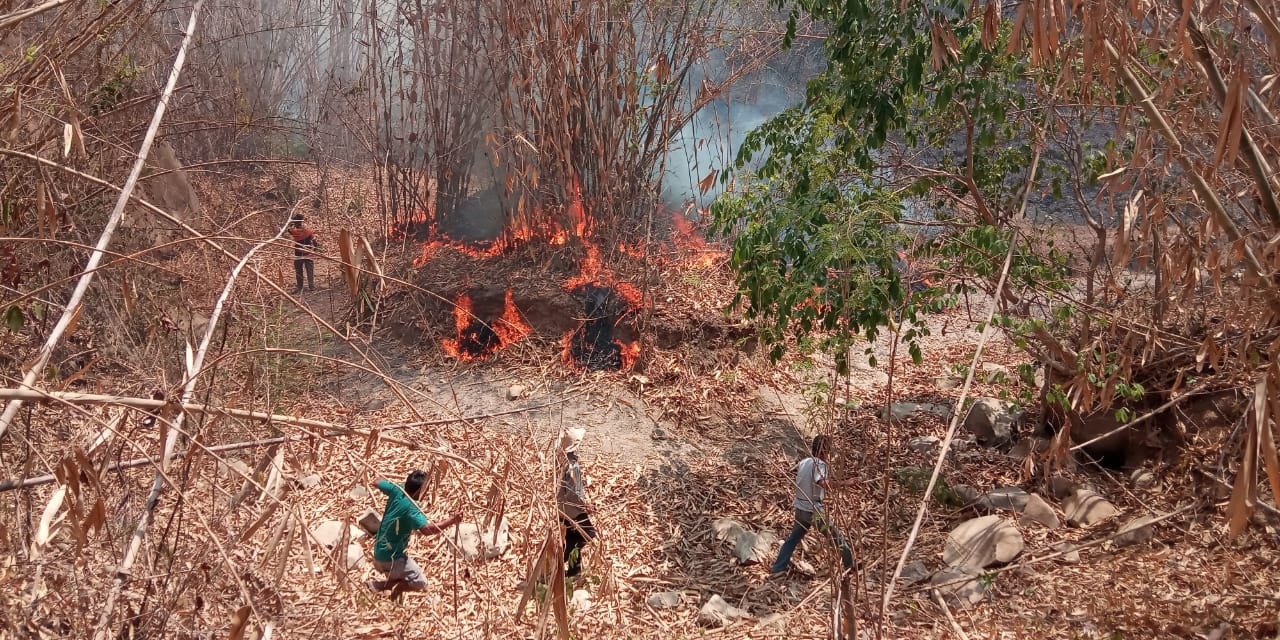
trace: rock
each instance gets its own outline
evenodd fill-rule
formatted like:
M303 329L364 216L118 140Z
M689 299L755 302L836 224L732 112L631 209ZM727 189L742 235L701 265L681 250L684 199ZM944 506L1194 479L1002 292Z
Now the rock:
M747 612L729 605L720 595L712 595L699 611L698 618L699 624L706 627L722 627L740 618L748 617Z
M777 536L771 532L767 531L756 533L749 530L739 522L726 518L722 518L713 523L712 528L719 539L729 543L734 549L733 553L741 564L750 564L758 562L767 562L771 560L772 547L777 541Z
M1063 475L1053 475L1049 480L1048 484L1050 492L1055 498L1064 499L1073 494L1079 485L1073 480Z
M514 384L509 387L506 392L506 398L510 401L516 400L524 396L527 390L525 386L520 384Z
M1063 508L1068 522L1074 526L1081 527L1091 526L1109 519L1117 515L1118 511L1114 505L1096 493L1088 489L1078 488L1064 500Z
M786 616L783 614L774 612L765 616L754 626L753 631L759 631L774 627L783 628L783 624Z
M663 440L669 440L673 439L672 435L665 429L661 426L655 426L651 434L651 439L660 441Z
M1153 525L1155 518L1149 514L1131 520L1121 527L1117 535L1113 540L1117 547L1129 546L1150 540L1153 536Z
M356 570L362 567L364 563L364 553L360 544L352 543L348 545L345 556L348 571L349 570Z
M676 608L680 606L682 601L681 593L672 591L673 592L663 592L650 595L647 600L648 605L656 609L665 609Z
M371 495L367 487L366 486L359 484L352 486L347 494L351 499L358 500L363 500L367 498Z
M1153 486L1156 482L1156 477L1152 472L1144 468L1137 468L1129 476L1131 487L1136 490L1141 490Z
M894 421L904 421L917 412L935 416L945 420L949 418L951 413L951 408L948 404L930 403L897 402L892 404L887 411L882 409L880 415L881 421L888 421L891 414Z
M573 591L572 596L568 604L569 608L579 612L587 612L592 606L591 597L589 592L584 589L578 589Z
M305 490L310 490L320 485L322 481L322 476L318 474L311 474L295 480L295 486L300 489Z
M963 386L964 378L951 374L944 374L934 378L932 383L940 390L949 390Z
M812 577L817 575L816 568L810 563L804 560L798 560L793 556L791 563L791 568L795 571L803 575Z
M1057 559L1066 564L1072 564L1079 563L1081 559L1080 553L1077 547L1071 543L1062 542L1054 544L1051 548L1056 552L1064 553Z
M981 569L996 563L1006 563L1014 559L1024 549L1024 542L1021 534L1014 525L1002 517L992 515L973 519L959 525L949 533L944 545L943 560L950 567L965 567L976 570Z
M987 586L981 578L982 573L972 568L962 567L949 567L938 572L929 580L934 592L954 605L967 608L983 600Z
M242 479L243 477L252 475L252 468L243 461L232 459L233 460L219 461L216 466L216 472L218 477L222 479Z
M381 517L377 512L372 509L367 509L356 519L359 527L370 536L376 536L380 527Z
M972 486L961 484L952 485L951 490L960 501L965 505L973 504L978 501L981 496L980 492Z
M988 384L992 384L1003 381L1009 380L1011 377L1008 367L996 363L984 362L980 366L981 379Z
M979 398L974 402L965 418L964 425L967 430L977 436L980 442L989 446L999 446L1012 441L1013 432L1024 416L1022 410L1017 410L1012 403L992 398Z
M934 436L920 436L911 439L908 444L908 448L915 452L928 455L933 454L937 451L941 443L940 439Z
M510 546L509 525L507 518L503 517L495 531L492 527L482 529L480 525L475 523L463 523L458 525L457 537L459 550L465 559L473 561L479 560L488 561L502 556Z
M1023 459L1029 456L1041 453L1048 449L1050 441L1046 439L1040 438L1028 437L1021 440L1009 451L1008 456L1015 459Z
M763 531L759 533L746 532L738 538L734 546L734 553L740 563L745 565L760 562L769 562L772 558L772 547L777 541L777 537L773 532Z
M978 499L975 506L985 511L1001 510L1022 511L1028 502L1030 494L1018 487L1001 487L995 489Z
M1021 512L1024 519L1037 523L1051 530L1059 528L1061 523L1054 509L1042 498L1036 494L1030 494Z
M905 584L909 585L917 583L929 578L931 572L927 568L921 561L912 561L904 566L901 574L901 578Z
M311 532L316 542L325 547L331 549L337 545L341 539L344 528L348 528L348 540L358 539L362 533L360 529L350 526L346 522L338 520L325 520L312 527Z

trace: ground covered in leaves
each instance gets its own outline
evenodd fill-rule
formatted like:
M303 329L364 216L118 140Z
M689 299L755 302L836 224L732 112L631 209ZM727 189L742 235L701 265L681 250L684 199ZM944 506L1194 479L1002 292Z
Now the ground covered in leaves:
M1148 463L1156 482L1136 489L1124 473L1073 463L1046 470L1044 459L983 447L961 429L942 469L946 487L1019 487L1049 496L1045 478L1056 474L1093 487L1119 507L1122 516L1091 528L1045 529L1015 517L1027 547L1011 564L987 570L987 598L970 608L939 605L922 585L898 581L885 617L879 604L922 501L920 487L937 459L908 446L914 437L946 435L947 420L924 411L886 422L880 409L892 402L953 404L961 388L942 383L971 361L982 309L960 307L931 318L923 364L914 365L885 338L872 347L881 366L836 379L829 360L796 357L769 363L722 312L732 293L723 260L665 264L638 364L626 371L585 373L564 365L559 333L537 333L481 362L458 363L439 348L449 333L448 286L473 260L442 252L435 269L412 265L417 248L390 246L380 257L399 278L386 286L378 319L357 318L334 265L319 264L320 291L301 296L301 308L283 303L274 291L248 284L227 339L246 362L208 400L260 409L266 384L271 412L339 424L355 435L321 437L286 424L250 424L216 416L201 425L199 442L164 476L169 487L124 595L125 627L178 638L224 637L243 619L247 638L553 637L556 596L529 579L542 544L560 533L554 515L556 434L564 427L586 427L583 455L600 535L585 555L586 572L565 596L569 633L580 638L829 637L837 559L812 536L796 557L812 569L772 578L760 563L741 565L711 526L723 517L783 537L790 527L791 471L813 432L837 437L836 476L859 481L828 500L861 563L853 584L858 637L1133 638L1169 637L1276 638L1280 592L1275 513L1263 508L1246 534L1228 540L1223 525L1224 491L1198 461L1212 453L1195 450ZM18 436L26 452L5 445L5 479L39 475L63 465L62 481L4 495L0 534L9 547L0 559L0 601L13 637L88 637L155 474L152 466L111 470L122 459L156 454L162 435L138 411L42 406L35 410ZM423 510L434 519L460 512L468 523L508 520L511 545L491 561L466 560L453 533L412 543L431 588L397 601L368 591L370 538L352 535L359 554L324 549L312 532L324 521L354 521L366 508L381 512L383 498L369 486L380 477L400 481L410 468L428 469L431 479ZM377 235L360 179L329 181L335 214L314 220L323 243L345 227ZM931 500L910 559L938 570L946 532L975 514L950 500ZM505 274L526 312L560 285L538 279L559 257L545 261L487 262L475 268ZM145 395L164 375L117 363L130 377L86 376L84 391ZM1168 514L1149 541L1121 548L1107 540L1129 517ZM749 614L725 627L704 628L697 611L714 594ZM1022 384L1008 376L978 375L971 396L1019 396ZM178 254L173 264L207 290L217 286L219 273ZM996 339L980 361L1011 370L1026 358ZM284 287L292 283L283 247L260 266ZM272 187L265 175L228 192L251 201ZM284 436L289 441L222 452L211 447ZM680 607L654 608L649 596L678 591ZM1078 561L1066 562L1055 544L1082 543ZM70 515L43 517L59 491ZM104 446L91 446L106 424L116 435Z

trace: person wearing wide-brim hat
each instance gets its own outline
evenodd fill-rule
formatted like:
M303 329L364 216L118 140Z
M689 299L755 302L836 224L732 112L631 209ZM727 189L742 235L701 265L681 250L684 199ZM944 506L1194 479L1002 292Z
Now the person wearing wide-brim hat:
M570 428L561 433L560 446L564 466L558 491L557 500L561 521L565 529L564 555L565 575L572 578L581 572L582 561L581 556L582 550L597 534L595 527L590 518L594 508L586 497L585 488L585 478L578 456L578 449L585 434L585 429L577 428Z

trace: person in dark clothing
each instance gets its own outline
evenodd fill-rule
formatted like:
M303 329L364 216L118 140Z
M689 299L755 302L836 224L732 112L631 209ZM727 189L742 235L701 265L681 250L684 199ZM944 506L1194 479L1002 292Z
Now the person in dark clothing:
M313 257L319 248L314 232L305 226L302 215L297 215L293 218L289 233L294 242L294 262L296 286L292 293L297 294L302 292L304 283L304 272L306 277L307 291L314 291L314 268Z
M564 466L557 498L562 524L565 528L564 558L566 578L577 576L581 571L581 554L584 547L598 535L589 515L593 509L585 494L585 479L576 450L585 434L585 429L571 428L561 437L561 447Z

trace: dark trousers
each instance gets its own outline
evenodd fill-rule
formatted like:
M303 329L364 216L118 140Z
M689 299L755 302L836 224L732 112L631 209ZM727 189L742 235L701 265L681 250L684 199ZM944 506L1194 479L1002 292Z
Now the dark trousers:
M566 566L565 575L569 577L578 575L581 570L581 550L597 535L594 525L587 514L581 514L572 519L560 516L565 529L564 560Z
M784 571L788 568L791 557L795 549L811 528L815 527L835 544L840 551L843 565L847 569L853 567L853 559L851 550L841 532L821 513L816 514L806 511L797 509L792 531L781 547L778 557L772 566L772 572L777 573Z
M307 289L314 289L314 264L312 259L308 258L295 258L294 262L296 282L296 286L299 291L304 287L304 271L306 276Z

